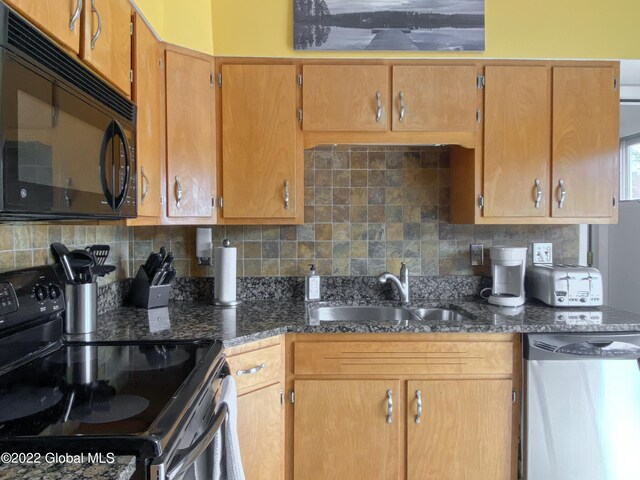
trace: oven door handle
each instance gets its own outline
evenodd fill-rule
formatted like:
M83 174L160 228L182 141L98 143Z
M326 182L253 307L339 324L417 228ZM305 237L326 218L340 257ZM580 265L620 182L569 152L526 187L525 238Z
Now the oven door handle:
M205 451L209 447L215 436L222 426L223 422L227 419L228 409L226 403L222 403L219 408L210 421L204 433L187 449L179 450L161 463L151 465L151 470L152 478L160 480L172 480L181 477L195 462ZM170 463L173 459L181 456L184 455L177 464L167 471Z

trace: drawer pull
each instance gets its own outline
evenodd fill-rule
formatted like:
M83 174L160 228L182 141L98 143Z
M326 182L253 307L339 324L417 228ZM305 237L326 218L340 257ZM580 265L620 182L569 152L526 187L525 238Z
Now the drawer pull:
M404 122L405 116L405 101L404 92L400 91L399 93L400 103L400 107L399 120L400 122Z
M95 4L95 0L91 0L91 11L96 14L97 20L97 29L95 33L91 36L91 40L90 44L91 50L95 49L97 40L98 40L102 32L102 20L99 12Z
M388 411L386 419L386 423L391 424L393 419L393 403L392 390L390 389L388 390L387 391L387 403Z
M560 179L559 183L560 195L558 206L559 209L562 209L567 196L566 189L564 185L564 181Z
M250 369L244 370L238 370L236 373L237 377L238 376L249 374L254 374L260 371L265 368L266 368L266 363L263 363L259 365Z
M540 204L543 196L543 193L540 184L540 180L536 178L535 183L536 193L535 208L538 209L540 208Z
M423 410L423 404L422 400L421 391L420 390L416 390L417 408L417 410L415 418L415 422L416 424L420 424Z

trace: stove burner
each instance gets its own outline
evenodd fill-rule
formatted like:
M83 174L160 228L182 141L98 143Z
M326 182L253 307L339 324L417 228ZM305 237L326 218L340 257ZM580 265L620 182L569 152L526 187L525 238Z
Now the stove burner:
M92 401L73 408L70 415L70 419L83 423L94 424L108 423L123 420L137 415L145 410L148 406L149 402L146 398L136 395L120 394L99 402Z
M43 411L57 404L63 398L63 394L55 387L16 386L0 389L0 423L4 423L30 416Z

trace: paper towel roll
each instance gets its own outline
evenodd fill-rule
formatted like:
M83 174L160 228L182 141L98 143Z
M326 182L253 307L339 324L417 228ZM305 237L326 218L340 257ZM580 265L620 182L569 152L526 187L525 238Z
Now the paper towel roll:
M237 249L232 247L216 247L215 252L215 275L214 300L216 304L229 305L235 304L237 300L236 295L236 267Z

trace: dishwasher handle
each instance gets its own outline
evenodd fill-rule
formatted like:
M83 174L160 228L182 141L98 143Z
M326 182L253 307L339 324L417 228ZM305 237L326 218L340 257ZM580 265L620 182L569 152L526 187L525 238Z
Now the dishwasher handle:
M527 334L524 343L524 360L552 361L557 360L617 360L640 359L640 335L636 333L609 334L587 333L579 333L569 334Z

